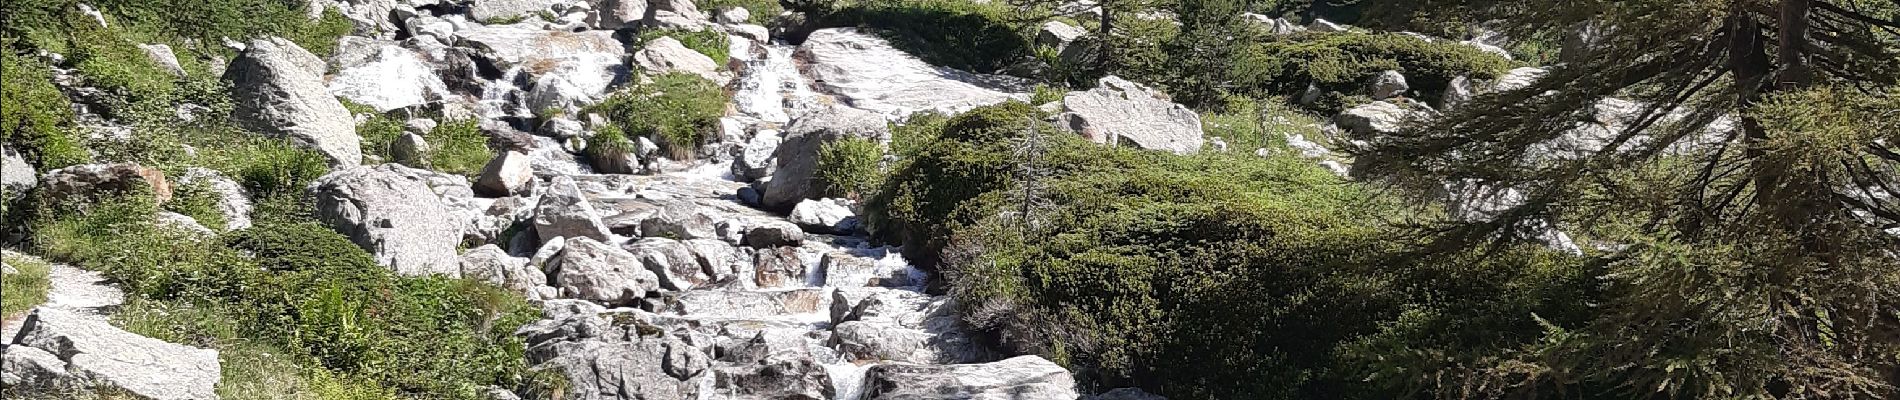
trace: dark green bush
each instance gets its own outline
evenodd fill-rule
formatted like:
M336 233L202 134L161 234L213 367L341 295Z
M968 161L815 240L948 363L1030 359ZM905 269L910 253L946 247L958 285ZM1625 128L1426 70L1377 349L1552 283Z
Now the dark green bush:
M1437 361L1415 357L1424 350L1456 358L1521 344L1542 330L1533 314L1570 322L1589 298L1589 273L1571 258L1536 248L1511 248L1498 254L1426 259L1404 256L1415 241L1390 229L1387 222L1417 217L1393 198L1342 180L1308 161L1289 156L1257 157L1248 152L1185 156L1096 145L1074 136L1044 131L1039 159L1021 154L1025 133L1048 128L1026 104L983 107L948 120L937 138L903 161L866 209L872 227L925 253L910 259L936 267L963 308L965 320L1007 350L1045 355L1073 369L1091 387L1139 386L1178 399L1390 398L1404 389L1395 384L1368 389L1367 379L1381 380L1397 369L1430 367ZM1408 347L1389 345L1398 336L1418 339Z
M1021 18L1016 9L1005 2L976 2L964 0L836 0L822 3L807 11L820 26L856 26L876 29L895 46L935 65L984 73L999 71L1032 54L1033 31L1031 21Z
M717 135L718 119L724 115L726 98L724 91L712 82L696 75L675 72L653 77L651 82L643 83L617 93L589 108L589 112L600 112L608 118L618 130L629 138L647 137L653 140L675 160L693 159L699 146L708 142Z
M1235 64L1248 65L1248 74L1236 77L1240 93L1270 95L1296 96L1310 84L1327 91L1350 95L1363 94L1364 87L1383 70L1396 70L1404 74L1413 91L1421 93L1441 93L1455 77L1464 76L1479 79L1493 78L1513 65L1509 60L1459 43L1447 41L1427 42L1418 38L1396 33L1312 33L1259 44L1253 50L1240 55Z

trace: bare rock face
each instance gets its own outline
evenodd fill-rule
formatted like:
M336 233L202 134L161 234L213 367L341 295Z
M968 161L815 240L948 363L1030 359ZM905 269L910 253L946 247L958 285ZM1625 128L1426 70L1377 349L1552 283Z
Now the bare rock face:
M884 39L854 28L831 28L814 31L793 56L801 62L801 71L814 82L817 91L833 95L852 107L871 111L892 119L898 119L919 111L935 111L954 113L1011 100L1028 100L1027 90L1033 85L1025 79L1005 76L978 74L932 65L893 47Z
M271 135L285 137L325 155L333 166L353 166L361 163L360 137L356 134L354 121L350 114L326 88L322 77L326 67L322 60L288 40L274 37L253 40L225 71L223 78L233 84L232 96L235 106L231 117L239 126Z
M0 202L11 202L24 196L38 184L38 177L32 166L28 163L11 147L0 147L0 175Z
M535 207L535 214L533 221L537 234L545 241L555 237L566 237L570 238L585 237L598 242L610 240L611 234L605 224L571 177L561 176L554 179Z
M428 183L431 173L394 164L384 164L371 167L352 168L330 173L314 182L308 190L315 199L319 219L369 252L379 263L402 275L424 275L433 274L459 276L460 260L454 249L462 242L464 224Z
M997 362L980 364L928 365L898 363L877 365L870 368L864 380L862 399L870 400L923 399L949 398L975 400L1058 399L1074 399L1078 397L1073 377L1060 366L1036 356L1021 356Z
M149 190L160 204L169 201L172 196L172 188L164 173L158 169L127 163L113 164L82 164L49 171L38 180L42 186L41 195L51 199L85 198L132 191Z
M1068 93L1063 102L1064 113L1059 116L1060 125L1099 143L1115 145L1129 144L1144 149L1169 151L1179 154L1198 152L1204 143L1201 121L1197 113L1183 105L1173 102L1163 94L1141 85L1113 76L1101 78L1096 89Z
M391 43L378 46L372 55L362 63L345 68L328 81L328 91L332 94L374 108L380 112L437 101L451 94L445 83L435 70L435 66L415 51Z
M114 388L138 398L157 400L217 400L214 388L221 379L221 368L217 351L174 344L124 331L104 322L82 317L69 311L44 307L37 310L24 321L17 341L4 349L5 375L31 387L66 389Z
M552 259L549 266L554 272L554 282L564 297L586 300L610 306L632 305L648 293L659 289L658 277L641 265L639 258L624 250L584 237L567 238L559 255Z
M501 197L526 194L531 191L534 181L534 175L529 156L521 152L509 150L494 157L483 168L474 186L477 195L492 197Z
M678 72L697 75L715 82L720 82L724 79L718 73L719 66L712 58L686 47L676 39L669 37L661 37L649 41L642 50L634 54L634 63L650 73L659 74Z
M552 371L566 377L570 384L566 398L609 400L683 400L700 398L700 386L694 382L709 373L709 358L703 344L693 342L694 338L682 332L670 332L646 321L653 316L637 311L621 314L605 314L596 306L576 305L564 307L567 303L549 302L554 305L543 311L545 319L518 329L515 335L527 338L529 362L538 370ZM611 324L609 320L629 322Z

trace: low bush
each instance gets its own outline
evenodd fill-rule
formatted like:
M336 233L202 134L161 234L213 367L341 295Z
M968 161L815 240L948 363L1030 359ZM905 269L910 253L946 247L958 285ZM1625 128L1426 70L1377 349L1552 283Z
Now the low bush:
M700 145L707 143L716 136L719 118L724 115L726 100L724 91L712 82L696 75L674 72L653 77L651 82L642 83L616 93L599 103L589 108L588 112L599 112L608 118L615 127L628 138L645 137L652 139L675 160L693 159Z
M821 192L826 196L856 199L871 192L881 180L880 166L884 153L883 146L872 140L855 137L849 137L824 145L820 150L815 176L818 180Z
M1259 96L1277 95L1296 96L1310 84L1324 91L1346 95L1362 94L1367 84L1382 71L1395 70L1405 75L1413 91L1419 93L1440 93L1457 77L1465 76L1475 79L1491 79L1512 66L1511 60L1451 41L1428 42L1418 38L1398 33L1310 33L1258 44L1252 50L1238 56L1234 63L1248 65L1249 74L1236 77L1237 93Z
M148 196L132 195L116 203L70 204L38 225L36 243L47 255L101 272L121 283L133 299L154 308L175 310L138 323L145 331L160 331L183 342L210 345L248 343L290 350L289 359L315 371L333 375L356 391L407 393L433 398L479 398L478 390L489 385L512 387L524 384L527 374L522 342L511 335L512 328L536 318L532 308L518 297L482 283L438 277L399 277L374 262L360 247L316 222L273 214L261 219L257 226L209 239L155 226L150 215L157 209Z
M14 316L24 312L46 301L51 285L49 277L50 265L44 261L34 257L8 252L0 260L15 271L0 275L0 292L4 292L5 296L0 298L0 319L10 320Z
M17 54L11 50L15 43L14 38L0 38L0 46L10 50L0 51L0 141L20 152L28 162L44 171L86 162L90 157L81 136L76 133L70 100L53 84L50 67L37 60Z
M1225 102L1225 110L1203 113L1203 127L1206 136L1222 138L1232 151L1250 154L1261 147L1273 152L1288 152L1288 138L1298 134L1308 141L1320 142L1326 139L1321 128L1323 121L1288 103L1283 98L1270 98L1257 101L1248 99L1230 99Z
M948 120L938 137L899 166L867 206L867 219L882 237L907 243L923 253L909 258L934 267L963 308L963 318L990 341L1014 352L1042 354L1077 371L1087 388L1137 386L1177 399L1388 398L1401 391L1390 386L1367 390L1366 378L1432 365L1414 352L1427 348L1455 358L1522 344L1543 330L1536 317L1572 323L1590 298L1590 271L1568 256L1532 247L1512 247L1496 253L1439 258L1406 257L1414 240L1389 229L1389 222L1422 217L1392 198L1341 179L1306 160L1288 156L1260 157L1244 152L1181 155L1096 145L1046 126L1027 105L1016 103L980 108ZM1040 132L1041 154L1022 154L1026 132ZM1421 347L1380 347L1398 335Z
M429 149L416 160L397 160L390 146L406 132L406 120L397 116L378 112L370 107L345 101L345 106L355 114L369 116L356 128L361 140L360 147L364 155L373 155L387 162L401 162L410 167L428 169L454 174L469 176L476 176L494 154L487 146L488 137L482 133L478 121L473 119L443 122L422 136Z
M587 157L591 167L597 172L606 173L631 174L637 172L633 170L622 160L626 160L634 154L635 144L615 125L606 125L598 128L594 136L588 139L587 146L582 153Z

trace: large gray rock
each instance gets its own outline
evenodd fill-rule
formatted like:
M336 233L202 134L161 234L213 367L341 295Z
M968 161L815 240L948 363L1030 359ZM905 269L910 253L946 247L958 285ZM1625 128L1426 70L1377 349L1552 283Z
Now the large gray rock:
M1144 149L1169 151L1181 154L1197 152L1204 143L1201 121L1197 113L1187 107L1173 102L1165 95L1141 85L1113 76L1101 78L1097 88L1086 91L1070 92L1065 97L1060 120L1064 128L1079 133L1093 141L1113 145L1130 144Z
M780 132L776 130L760 130L739 149L738 154L734 155L732 166L732 174L743 181L752 181L772 175L774 168L772 156L781 143Z
M1363 139L1396 133L1409 121L1427 116L1424 111L1410 108L1391 102L1376 101L1348 109L1335 116L1334 121L1339 127L1356 139Z
M39 178L39 197L59 200L83 198L98 198L106 195L136 191L149 190L160 204L166 202L172 198L172 187L164 173L158 169L129 163L111 164L82 164L48 171Z
M824 234L847 234L856 230L859 220L845 199L834 199L812 200L808 199L799 202L788 216L789 220L808 232Z
M515 334L527 338L527 356L535 370L552 371L565 377L568 383L567 398L610 400L683 400L699 398L699 385L694 381L708 372L710 363L703 347L688 342L692 336L667 331L648 322L653 317L637 311L612 315L613 319L628 321L610 325L598 309L555 310L561 307L551 307L545 319L520 328Z
M740 399L830 399L834 394L832 383L825 367L818 363L806 343L808 339L796 329L783 330L763 330L752 338L720 349L715 386L724 398Z
M1001 361L982 364L924 365L897 363L872 366L868 371L863 383L862 400L931 399L1000 400L1042 399L1074 399L1078 397L1073 377L1062 367L1036 356L1021 356Z
M0 146L0 202L9 203L23 197L37 185L38 179L33 167L24 160L21 155L9 147Z
M1036 45L1046 46L1060 51L1078 39L1088 34L1087 30L1059 21L1052 20L1043 23L1036 39Z
M534 175L529 156L521 152L508 150L494 157L485 165L475 183L474 190L479 196L500 197L526 194L533 189Z
M136 46L144 52L148 59L162 69L176 76L181 77L185 76L186 72L180 63L177 57L169 45L162 44L140 44Z
M977 74L928 64L909 54L895 48L878 36L852 28L832 28L814 31L793 55L801 63L801 69L821 93L831 94L852 107L868 110L892 119L899 119L919 111L936 111L952 114L977 107L1013 100L1027 101L1031 83L1024 79L1005 76Z
M812 182L815 178L818 155L824 145L849 137L878 140L889 136L889 127L886 121L875 114L849 107L834 106L826 109L810 112L793 121L787 129L787 136L774 152L777 165L771 176L772 180L762 195L761 206L767 209L788 211L801 200L818 198L822 194Z
M638 257L622 249L585 237L571 237L566 240L559 256L550 261L550 268L555 271L553 284L560 289L562 297L588 300L610 306L633 305L648 293L659 289L659 281L656 275L642 266Z
M460 261L461 276L467 279L482 281L509 289L518 293L531 294L538 287L548 285L547 275L541 270L529 264L530 259L523 257L513 257L509 255L498 246L491 244L472 249L462 255Z
M559 176L553 180L535 208L535 214L533 221L537 234L544 240L556 237L566 237L570 238L583 237L599 242L609 241L611 236L606 225L570 176Z
M585 22L596 29L613 30L625 27L637 26L642 18L646 15L648 7L648 0L600 0Z
M360 137L356 134L353 118L337 99L326 90L322 76L326 65L313 54L282 38L268 37L255 40L226 68L223 79L232 83L233 121L243 128L289 139L325 155L333 166L353 166L361 163Z
M761 288L773 288L805 286L806 266L795 247L780 247L775 249L762 249L754 253L752 278L755 286Z
M703 267L695 256L692 248L680 240L652 237L627 244L625 249L639 259L637 263L658 276L658 287L671 291L683 291L697 288L712 282L715 274Z
M641 232L643 236L668 238L678 240L717 238L715 220L693 203L684 201L670 201L664 203L652 216L642 221Z
M8 387L29 388L51 392L64 392L84 384L73 377L72 373L67 370L67 363L47 351L22 345L0 347L0 385Z
M476 0L469 6L468 15L476 21L488 21L500 19L506 19L521 18L533 16L538 12L552 12L552 7L567 2L563 0Z
M747 246L760 249L770 249L782 246L796 246L804 241L804 232L797 225L784 221L775 221L750 227L742 236L742 243Z
M216 207L225 220L224 230L228 231L251 227L252 223L249 214L254 210L254 205L246 189L238 182L214 170L192 167L185 170L183 175L178 179L178 184L182 186L199 185L211 191L216 197Z
M330 173L316 180L308 190L315 200L318 218L369 252L379 263L403 275L439 274L453 276L460 275L460 261L455 249L462 241L464 224L429 184L431 173L394 164L384 164L370 167L350 168Z
M369 106L380 112L420 105L439 100L452 95L444 82L436 73L436 66L415 51L391 43L378 46L372 56L360 63L342 70L330 79L328 85L328 93L356 103Z
M8 358L30 358L34 364L29 370L59 365L39 354L12 356L14 346L35 348L57 357L78 387L98 387L115 388L139 398L158 400L209 400L219 398L213 390L222 377L217 351L174 344L120 330L104 322L86 318L65 310L43 307L38 309L24 321L16 343L8 348Z
M649 41L642 50L634 54L632 62L652 74L662 74L676 72L697 75L715 82L722 82L723 79L718 72L719 66L713 59L706 55L686 47L679 41L669 36L663 36Z
M1381 100L1399 96L1404 94L1410 87L1405 77L1397 71L1392 70L1388 70L1380 73L1375 79L1370 88L1372 98L1376 100Z

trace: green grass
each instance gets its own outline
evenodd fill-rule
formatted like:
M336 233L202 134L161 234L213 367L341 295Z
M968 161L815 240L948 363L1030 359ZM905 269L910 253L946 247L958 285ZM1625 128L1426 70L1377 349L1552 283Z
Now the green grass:
M626 138L646 137L656 142L673 160L693 159L698 148L716 136L718 120L724 115L726 99L724 91L712 82L696 75L675 72L653 77L652 82L641 84L616 93L586 111L603 113Z
M1023 56L1031 55L1034 31L1030 20L1007 2L992 2L982 3L965 0L840 0L825 2L814 2L804 10L823 26L855 26L875 28L896 47L906 51L934 65L985 73L1001 70Z
M723 11L736 7L744 7L749 13L751 18L749 23L771 27L775 26L777 16L783 13L785 9L777 0L701 0L697 5L702 11L715 12Z
M637 38L636 47L641 47L652 40L662 37L671 37L679 41L686 47L709 57L723 71L730 59L729 48L731 39L725 34L714 30L692 31L677 29L655 29L641 32Z
M37 258L16 253L8 252L4 258L5 264L14 268L18 273L0 275L0 291L5 293L4 298L0 298L0 319L8 319L45 302L51 285L49 280L50 264Z
M422 135L430 150L421 155L421 159L405 162L407 166L473 177L478 174L494 153L487 147L488 137L480 131L479 121L471 119L444 122ZM378 156L386 162L397 162L390 147L406 130L406 121L395 116L382 114L367 106L345 101L345 106L355 114L369 116L366 120L357 127L358 134L362 139L360 147L364 154Z
M1252 154L1255 149L1265 148L1275 152L1287 151L1288 138L1294 135L1301 135L1308 141L1321 142L1325 140L1320 119L1276 97L1258 101L1243 99L1228 99L1226 111L1203 113L1204 136L1221 138L1229 144L1230 151Z

